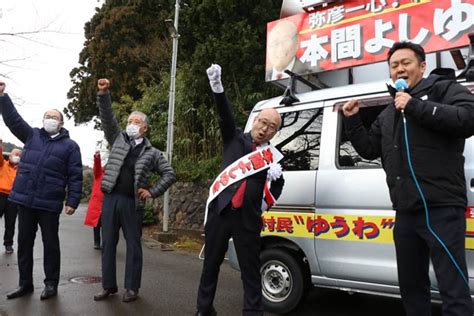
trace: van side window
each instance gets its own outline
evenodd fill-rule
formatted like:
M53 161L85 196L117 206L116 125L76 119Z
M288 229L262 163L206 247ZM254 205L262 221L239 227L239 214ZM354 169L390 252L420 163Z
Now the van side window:
M313 109L282 113L282 123L281 128L271 142L283 153L284 157L281 162L283 169L287 171L304 170L317 170L319 163L319 155L321 134L321 130L323 114L323 108Z
M336 163L339 168L382 168L381 158L373 160L367 160L361 157L356 151L348 139L346 135L342 117L343 113L339 110L345 102L341 102L334 105L334 110L338 112L338 148L336 160ZM360 107L359 112L363 124L366 129L370 129L370 127L377 117L386 107L393 102L393 99L389 97L377 97L379 98L363 99L359 100Z

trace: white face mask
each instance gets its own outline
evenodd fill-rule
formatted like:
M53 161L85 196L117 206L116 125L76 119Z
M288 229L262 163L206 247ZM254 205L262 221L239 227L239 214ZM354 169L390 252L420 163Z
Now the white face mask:
M48 134L52 135L56 134L59 130L59 121L58 121L54 119L44 119L43 122L43 127L46 131Z
M18 164L20 161L20 156L13 156L11 157L10 158L10 162L14 165Z
M128 124L126 128L126 132L128 136L132 139L135 139L139 137L140 135L140 128L138 125L132 124Z

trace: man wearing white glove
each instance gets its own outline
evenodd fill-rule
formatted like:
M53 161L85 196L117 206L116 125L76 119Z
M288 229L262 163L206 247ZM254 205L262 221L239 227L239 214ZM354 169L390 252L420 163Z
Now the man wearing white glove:
M265 169L231 185L224 190L209 204L208 217L205 226L205 258L198 293L196 315L216 315L213 303L216 290L219 269L227 250L228 241L232 236L236 250L241 271L244 290L244 298L243 315L263 315L260 270L260 233L262 226L261 215L262 195L267 176L267 170ZM207 71L219 115L219 121L223 142L223 161L221 165L221 171L237 160L255 150L257 146L265 146L278 130L281 124L281 117L275 109L265 109L260 112L254 122L250 133L244 133L241 129L236 127L231 107L225 95L221 79L221 66L213 64ZM281 193L284 181L282 176L272 182L270 193L277 199Z

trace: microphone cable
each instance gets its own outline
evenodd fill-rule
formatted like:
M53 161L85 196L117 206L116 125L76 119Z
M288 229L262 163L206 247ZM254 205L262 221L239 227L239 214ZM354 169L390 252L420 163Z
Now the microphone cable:
M411 176L412 177L423 203L424 208L427 227L430 232L444 249L447 254L454 265L458 271L460 275L468 287L469 289L469 282L466 276L461 269L459 265L445 244L432 228L430 222L429 212L426 200L420 185L418 181L411 161L410 150L408 139L408 131L406 119L403 109L401 112L402 114L404 130L404 136L406 148L406 154L409 168Z

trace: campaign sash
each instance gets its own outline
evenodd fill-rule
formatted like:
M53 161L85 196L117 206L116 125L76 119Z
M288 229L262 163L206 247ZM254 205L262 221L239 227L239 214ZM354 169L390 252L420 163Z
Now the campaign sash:
M209 204L222 192L228 187L235 183L264 170L268 169L272 163L278 163L284 156L272 145L266 145L261 147L257 147L257 149L233 162L218 175L212 184L209 190L209 196L206 205L204 224L207 222L208 208Z

